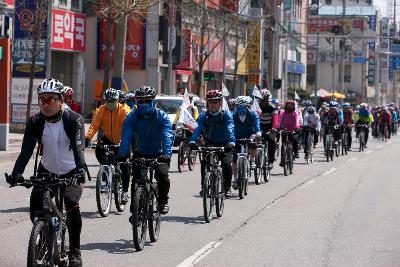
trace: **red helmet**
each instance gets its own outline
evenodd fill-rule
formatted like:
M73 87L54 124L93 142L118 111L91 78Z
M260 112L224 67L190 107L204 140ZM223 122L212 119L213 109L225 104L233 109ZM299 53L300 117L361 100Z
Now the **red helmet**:
M73 95L73 90L72 88L68 86L64 86L64 96L68 96L72 97Z
M295 101L293 100L287 100L285 103L285 107L289 105L289 104L295 106Z
M206 96L206 100L221 100L223 96L221 91L219 90L211 90L207 92Z

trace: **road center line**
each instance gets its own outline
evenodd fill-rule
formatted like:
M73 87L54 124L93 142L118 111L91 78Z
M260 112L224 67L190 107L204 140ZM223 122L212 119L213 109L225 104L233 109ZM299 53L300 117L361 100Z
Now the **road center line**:
M215 249L222 244L220 243L222 242L211 242L196 252L191 256L186 259L178 265L176 266L179 267L188 267L193 266L199 262Z
M370 151L365 152L365 154L370 154L374 151L372 150L368 150Z
M316 182L316 180L311 180L307 182L301 187L303 189Z
M321 175L325 176L337 170L337 168L332 168L323 174Z
M349 159L345 162L349 163L348 162L356 161L358 158L356 157L354 157Z

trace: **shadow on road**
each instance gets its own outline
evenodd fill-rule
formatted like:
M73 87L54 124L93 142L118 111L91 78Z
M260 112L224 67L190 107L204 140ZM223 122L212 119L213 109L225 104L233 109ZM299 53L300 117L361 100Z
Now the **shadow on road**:
M85 212L81 212L81 216L84 218L90 219L97 218L101 218L101 217L97 211L83 211Z
M132 240L130 240L120 239L110 243L93 243L85 244L81 245L81 250L102 250L112 254L126 254L135 252L135 249L134 249Z
M0 213L11 213L22 212L26 213L24 212L29 212L29 207L17 207L19 208L14 208L10 209L0 210Z
M205 222L203 216L193 217L174 216L162 216L162 221L171 222L175 222L187 224L204 224Z

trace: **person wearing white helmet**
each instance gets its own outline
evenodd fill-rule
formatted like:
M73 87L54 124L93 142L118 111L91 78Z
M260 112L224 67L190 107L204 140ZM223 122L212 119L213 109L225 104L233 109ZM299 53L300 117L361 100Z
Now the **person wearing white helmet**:
M74 93L72 88L68 86L64 86L64 94L63 92L64 104L66 105L72 110L75 112L79 113L80 109L80 105L76 104L73 99L73 95Z
M8 177L7 182L13 185L24 181L23 174L37 143L41 146L42 156L37 171L37 177L44 177L50 174L57 175L61 178L77 180L77 185L70 185L66 187L64 198L65 208L68 212L66 221L68 229L70 246L69 256L69 266L73 267L82 266L80 247L80 237L82 225L82 220L79 205L87 168L84 155L84 121L82 116L72 110L63 108L63 101L64 85L56 79L51 78L43 80L37 87L38 100L40 112L34 115L27 121L21 150L10 177ZM43 190L33 187L30 199L30 216L32 223L39 217L43 206Z

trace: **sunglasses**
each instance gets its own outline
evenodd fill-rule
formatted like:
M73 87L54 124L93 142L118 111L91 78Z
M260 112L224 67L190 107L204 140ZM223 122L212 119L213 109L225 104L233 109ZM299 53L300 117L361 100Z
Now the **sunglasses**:
M135 102L138 104L148 104L152 103L153 100L151 99L139 99Z
M210 104L216 104L220 102L220 100L208 100L207 102Z
M56 103L59 98L53 97L40 97L39 100L39 104L43 105L47 104L50 105Z

